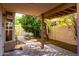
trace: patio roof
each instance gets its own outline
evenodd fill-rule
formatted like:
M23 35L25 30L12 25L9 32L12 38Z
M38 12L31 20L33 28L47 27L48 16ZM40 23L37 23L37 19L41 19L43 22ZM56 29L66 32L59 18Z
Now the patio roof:
M63 5L58 5L60 6L56 7L55 8L50 10L45 13L44 14L45 17L48 18L53 18L63 16L69 14L76 13L76 4L61 4Z
M61 3L5 3L1 4L4 9L5 10L13 12L26 14L36 16L41 16L39 15L44 14L44 17L47 18L57 17L68 14L76 12L76 4L74 3L63 3L65 4Z

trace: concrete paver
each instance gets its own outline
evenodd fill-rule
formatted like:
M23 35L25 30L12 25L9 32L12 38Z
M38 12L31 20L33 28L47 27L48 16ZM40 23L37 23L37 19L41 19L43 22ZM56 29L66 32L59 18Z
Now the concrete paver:
M4 55L9 56L74 56L78 55L74 53L65 49L61 48L51 44L46 44L44 45L44 49L41 49L40 45L41 47L41 43L36 40L37 39L33 39L31 40L26 41L26 44L22 45L23 50L16 50L9 52L4 53Z

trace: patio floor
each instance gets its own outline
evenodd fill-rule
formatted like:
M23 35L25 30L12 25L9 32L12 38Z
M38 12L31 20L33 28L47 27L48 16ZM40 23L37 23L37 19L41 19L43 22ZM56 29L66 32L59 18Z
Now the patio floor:
M76 56L76 54L72 52L59 47L51 44L46 44L44 45L44 49L41 49L40 45L41 47L41 43L39 42L35 39L30 39L32 40L26 40L28 41L25 40L26 43L24 44L16 45L16 47L22 47L24 49L20 50L15 50L10 52L6 52L5 51L4 56Z

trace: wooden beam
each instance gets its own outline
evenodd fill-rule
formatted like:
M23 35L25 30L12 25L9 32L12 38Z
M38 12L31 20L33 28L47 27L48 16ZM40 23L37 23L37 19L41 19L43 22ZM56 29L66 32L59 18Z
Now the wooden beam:
M74 11L75 13L76 11L76 9L72 8L69 8L69 9Z
M63 11L66 12L68 14L72 13L72 12L65 10Z
M69 9L66 9L62 11L60 11L54 14L52 14L45 18L53 18L62 16L74 13L76 12L76 9L71 8L67 8Z
M73 12L71 13L75 12L77 12L71 9L67 9L64 11Z
M62 16L68 14L66 12L62 11L59 12L54 14L53 14L47 17L48 18L54 18Z
M46 17L52 14L54 14L61 11L71 7L77 5L74 3L65 3L67 4L62 4L56 7L55 8L48 11L44 13L45 18Z

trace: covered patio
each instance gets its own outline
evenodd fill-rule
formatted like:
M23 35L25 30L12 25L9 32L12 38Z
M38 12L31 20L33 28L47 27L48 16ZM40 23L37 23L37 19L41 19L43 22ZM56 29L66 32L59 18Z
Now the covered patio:
M57 41L54 42L58 42L57 45L53 42L52 44L49 43L50 44L46 44L49 42L45 42L46 39L44 39L44 35L48 33L46 31L44 34L44 32L46 28L44 28L44 20L46 19L50 19L66 15L74 13L76 13L76 4L74 3L36 3L38 4L32 3L17 3L11 4L13 3L8 4L2 3L4 4L0 4L0 31L1 29L0 36L1 34L0 38L1 42L0 40L0 48L1 46L0 50L1 48L0 53L1 51L0 55L5 55L14 56L14 55L18 56L16 55L23 56L23 55L26 56L24 55L29 56L27 55L32 56L36 56L34 55L42 56L46 56L44 55L49 56L54 56L58 55L57 56L61 55L65 56L70 55L77 55L77 46L73 47L70 48L72 49L68 50L67 49L68 45L66 44L63 45L67 46L66 48L62 47L63 42L60 42L60 43ZM42 27L41 37L40 41L38 41L35 39L27 41L26 40L26 44L24 40L23 42L23 47L22 45L23 50L15 50L14 49L15 45L15 42L16 40L14 36L15 28L14 23L15 25L15 19L14 21L15 17L15 13L20 13L28 15L37 16L41 19ZM12 23L12 27L9 29L7 29L6 21L7 19L9 20L11 19L10 23L11 21ZM9 35L13 34L11 35L13 36L8 39L10 40L6 39L7 37L5 33L8 32L8 34L10 30L10 34ZM4 53L4 51L5 51L12 51L11 52ZM31 42L31 45L28 43ZM71 50L74 49L74 50L72 51L69 51ZM71 42L70 45L71 47ZM27 44L29 45L24 45ZM15 51L13 51L11 50L14 50ZM74 51L75 51L75 53L73 52ZM6 28L6 32L5 30ZM53 44L55 45L52 45ZM60 46L57 46L58 45ZM8 47L10 48L7 48ZM34 53L36 54L33 54Z

